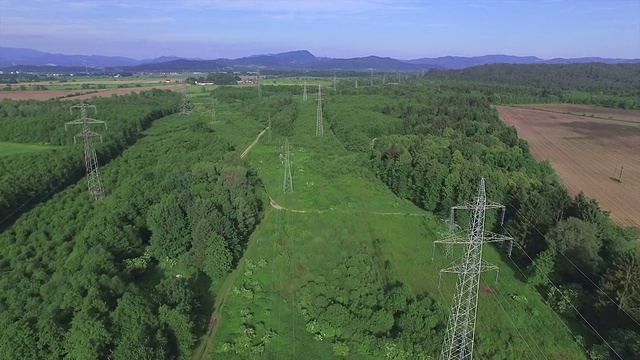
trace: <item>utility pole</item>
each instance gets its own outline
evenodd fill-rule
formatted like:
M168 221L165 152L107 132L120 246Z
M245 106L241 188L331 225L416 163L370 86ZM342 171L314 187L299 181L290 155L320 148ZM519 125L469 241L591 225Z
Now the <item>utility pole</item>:
M192 109L188 93L188 88L186 83L185 83L182 89L182 90L181 111L179 112L183 115L188 115L190 114Z
M439 286L444 272L459 273L444 343L441 354L440 359L451 360L473 359L474 336L477 312L478 291L481 272L496 270L496 282L498 275L498 270L496 266L482 260L482 244L492 242L511 241L509 252L510 257L513 239L508 237L484 231L485 213L486 209L502 209L502 220L504 220L505 206L486 200L485 181L481 178L477 195L472 202L454 207L456 209L466 209L472 211L472 218L469 227L469 232L464 237L453 235L447 238L435 241L432 257L435 253L435 243L465 245L465 251L459 262L452 263L449 267L440 270Z
M99 173L99 169L96 152L93 143L93 137L99 137L102 143L102 136L90 130L90 124L104 124L106 130L107 124L103 121L92 119L87 116L87 109L92 108L97 115L97 111L96 106L83 103L69 107L72 115L74 109L80 109L81 113L81 118L65 123L65 132L68 125L82 125L82 131L74 136L74 143L77 143L77 136L84 137L84 147L86 171L87 175L88 189L89 193L94 200L104 199L105 193Z
M288 139L287 137L285 140L284 169L283 190L284 194L293 192L292 178L291 167L291 158L290 149Z
M318 88L317 109L317 121L316 132L316 136L322 137L323 135L323 122L322 101L321 86L319 83Z
M307 85L305 80L303 90L303 101L307 101Z

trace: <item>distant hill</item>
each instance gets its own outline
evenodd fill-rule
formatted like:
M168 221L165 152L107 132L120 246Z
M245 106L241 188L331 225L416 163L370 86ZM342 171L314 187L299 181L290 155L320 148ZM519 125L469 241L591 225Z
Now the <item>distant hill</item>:
M18 65L50 66L81 67L102 68L132 66L147 63L151 63L164 62L181 58L173 56L165 56L154 59L137 60L132 58L113 56L83 55L74 55L54 54L31 49L0 47L0 68L8 67Z
M578 58L557 58L546 60L533 56L528 56L524 57L505 55L485 55L487 56L467 57L461 57L449 56L433 58L421 58L407 61L408 63L417 64L429 64L438 65L448 69L462 69L477 66L491 64L562 64L585 63L602 63L609 64L632 63L640 63L640 59L628 59L592 57Z
M123 71L182 71L193 70L200 71L226 69L261 69L358 70L417 71L425 69L462 69L481 65L501 63L516 64L561 64L598 62L607 64L630 63L640 63L640 59L613 59L593 57L570 59L559 58L547 60L532 56L491 55L472 57L462 57L450 56L431 58L422 58L410 60L400 60L388 57L371 56L354 58L318 58L305 49L274 54L263 54L234 59L219 58L214 60L200 59L189 59L173 56L163 56L158 58L138 60L125 57L95 56L53 54L30 49L0 47L0 68L20 65L43 66L71 66Z
M487 56L467 57L448 56L433 58L421 58L407 61L408 63L417 64L431 64L440 66L447 69L461 69L475 66L498 63L525 64L541 63L545 60L532 56L522 57L506 55L485 55Z

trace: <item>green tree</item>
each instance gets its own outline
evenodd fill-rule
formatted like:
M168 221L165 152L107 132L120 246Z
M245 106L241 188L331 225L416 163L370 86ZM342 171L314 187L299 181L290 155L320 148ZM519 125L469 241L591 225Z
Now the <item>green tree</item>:
M550 277L553 272L554 267L555 263L555 253L551 250L545 250L539 254L529 267L528 270L528 275L527 282L532 285L535 286L547 285L549 283Z
M597 307L603 321L611 325L618 325L628 323L633 323L633 320L640 322L640 259L637 254L629 252L622 255L607 269L602 277L597 295ZM630 315L633 319L628 319Z
M176 258L186 252L188 248L189 242L188 224L184 210L180 207L177 196L171 195L166 197L158 204L153 206L150 210L147 218L148 226L152 233L151 240L151 249L152 253L157 259L162 260L166 258Z
M560 222L548 233L546 237L549 247L556 255L556 268L561 274L574 281L587 282L584 277L583 273L587 276L593 276L598 270L601 264L601 259L599 253L602 242L597 236L597 228L594 224L580 220L581 219L571 217Z

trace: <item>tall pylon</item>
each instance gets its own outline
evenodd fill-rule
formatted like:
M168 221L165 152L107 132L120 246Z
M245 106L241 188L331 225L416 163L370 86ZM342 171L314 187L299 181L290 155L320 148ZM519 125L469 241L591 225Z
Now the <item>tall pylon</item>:
M99 200L104 198L105 194L104 188L99 173L99 167L96 153L93 141L94 136L99 138L102 143L102 136L90 130L90 124L103 124L107 128L106 122L87 117L87 109L92 108L97 115L97 111L96 106L83 103L69 107L72 115L74 109L80 109L81 114L81 118L65 123L65 132L68 125L82 125L82 131L74 136L74 143L77 143L77 136L84 137L84 150L88 189L90 196L95 200Z
M358 80L356 77L355 82L355 88L358 88Z
M186 82L182 87L181 91L182 93L181 108L180 112L182 115L186 115L190 114L192 109L190 99L188 93L188 88Z
M260 72L258 72L257 77L256 84L258 93L258 97L261 97L261 76Z
M333 82L333 89L334 93L336 93L336 89L337 79L335 74L334 73Z
M307 85L305 80L303 90L303 101L307 101Z
M271 143L272 137L272 128L270 114L268 114L268 142Z
M449 267L440 270L439 286L443 272L455 273L459 274L444 342L440 359L454 360L472 359L473 352L480 273L485 271L496 270L496 282L499 270L496 266L482 260L482 244L492 242L513 241L512 238L484 231L484 226L486 209L502 209L502 220L504 220L504 206L487 200L485 190L485 180L481 178L477 194L472 202L454 207L456 209L465 209L473 211L468 233L464 236L451 235L450 237L434 242L434 250L432 257L435 253L435 243L452 244L460 244L465 246L465 251L460 261L452 263ZM508 253L511 255L511 246Z
M374 81L374 77L373 70L371 71L370 80L370 86L373 87Z
M316 132L316 136L322 137L323 135L323 120L322 103L322 99L321 86L319 83L318 88L317 109L317 121Z
M284 168L283 191L285 193L293 193L292 175L291 170L291 159L290 148L288 138L285 139L284 160Z

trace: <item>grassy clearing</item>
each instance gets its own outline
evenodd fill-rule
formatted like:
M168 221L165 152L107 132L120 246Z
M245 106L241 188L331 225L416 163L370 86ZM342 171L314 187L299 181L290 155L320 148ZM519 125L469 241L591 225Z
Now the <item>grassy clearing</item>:
M294 100L300 102L300 115L295 124L294 135L289 138L292 148L294 194L282 194L283 167L281 158L283 138L263 136L260 142L245 158L258 173L269 196L285 208L308 211L303 213L268 209L262 224L254 233L240 266L230 279L228 296L216 311L217 333L206 340L207 350L198 352L196 359L220 358L229 359L253 357L272 358L334 358L330 342L316 341L305 329L306 319L296 306L296 292L306 283L332 271L341 260L366 248L375 250L379 262L387 264L389 276L407 285L416 294L432 296L446 308L450 306L456 280L455 275L444 274L442 286L438 288L438 272L460 254L459 248L454 258L446 259L440 248L433 263L430 258L433 242L443 230L443 224L432 215L397 197L368 170L365 156L347 151L325 123L325 137L315 138L315 101L303 103L299 96ZM495 295L479 295L476 354L503 354L503 358L585 358L580 347L536 291L521 281L519 271L511 268L495 248L485 247L485 259L500 267L500 281L494 285L492 273L484 274L480 283L497 291ZM256 324L254 330L261 343L246 344L246 354L235 354L232 350L242 336L247 323ZM508 349L500 350L508 343Z
M26 153L43 151L52 149L57 148L56 146L48 145L24 144L20 143L0 142L0 156L4 156L11 155L19 153Z

